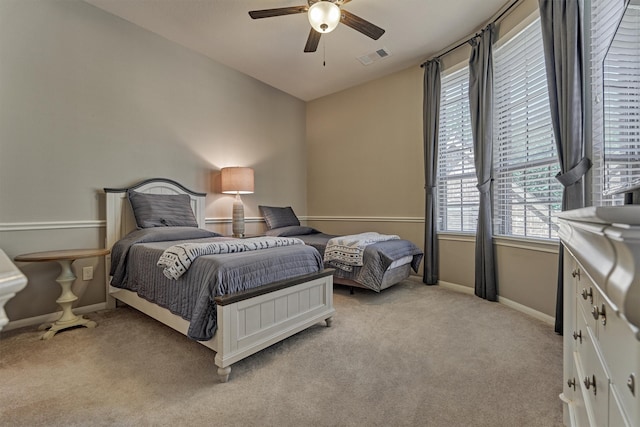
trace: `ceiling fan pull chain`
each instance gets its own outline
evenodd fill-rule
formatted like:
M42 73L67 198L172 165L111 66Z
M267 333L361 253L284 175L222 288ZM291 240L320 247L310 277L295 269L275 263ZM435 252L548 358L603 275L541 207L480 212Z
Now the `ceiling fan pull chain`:
M323 67L326 67L326 43L324 39L323 40Z

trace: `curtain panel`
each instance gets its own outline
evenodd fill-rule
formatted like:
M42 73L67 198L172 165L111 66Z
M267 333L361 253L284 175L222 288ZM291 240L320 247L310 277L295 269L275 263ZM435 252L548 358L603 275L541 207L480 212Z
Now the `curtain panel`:
M439 275L439 259L437 235L437 208L436 204L437 176L437 163L441 85L441 61L437 58L427 62L425 65L423 91L424 158L425 178L425 224L424 247L425 256L424 261L423 282L428 285L437 284Z
M585 175L591 166L591 160L585 156L584 123L583 57L580 0L539 0L539 6L541 21L552 122L556 141L560 170L556 178L563 186L562 211L585 207ZM561 244L559 255L555 331L562 335L563 321L563 249Z
M480 198L475 251L475 294L480 297L492 301L497 301L497 281L493 240L492 195L493 187L492 182L493 154L493 44L495 37L495 24L491 23L480 34L469 41L472 47L469 63L469 95L474 152L474 158Z

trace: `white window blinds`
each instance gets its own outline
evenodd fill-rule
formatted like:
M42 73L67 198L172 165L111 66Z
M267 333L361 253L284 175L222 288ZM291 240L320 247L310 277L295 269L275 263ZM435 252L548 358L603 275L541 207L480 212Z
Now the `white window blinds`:
M608 49L611 42L624 9L624 0L591 0L590 28L590 58L592 122L591 142L592 146L592 200L594 205L614 205L621 204L623 200L623 195L614 195L604 196L603 191L611 185L605 180L605 150L604 143L605 135L603 91L603 62Z
M603 104L604 112L604 190L616 190L640 185L640 6L629 4L603 62L604 79Z
M458 71L443 76L441 82L441 100L439 126L437 187L438 195L438 231L453 232L476 232L479 201L475 171L468 96L468 83L469 77L468 66Z
M562 186L554 177L560 170L551 120L541 31L538 19L494 51L494 234L521 237L546 238L557 238L557 227L551 220L552 214L561 210Z

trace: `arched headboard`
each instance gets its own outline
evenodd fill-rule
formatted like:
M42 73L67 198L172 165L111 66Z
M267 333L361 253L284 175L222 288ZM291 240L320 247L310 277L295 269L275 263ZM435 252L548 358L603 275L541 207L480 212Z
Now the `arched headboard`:
M191 200L191 204L194 214L200 228L205 228L205 201L206 193L201 193L190 190L177 182L166 178L155 178L142 181L128 188L103 188L106 195L106 239L105 244L110 250L114 243L130 232L136 229L136 222L129 202L127 198L127 190L131 189L141 193L154 194L165 194L169 195L180 194L186 194L190 196Z

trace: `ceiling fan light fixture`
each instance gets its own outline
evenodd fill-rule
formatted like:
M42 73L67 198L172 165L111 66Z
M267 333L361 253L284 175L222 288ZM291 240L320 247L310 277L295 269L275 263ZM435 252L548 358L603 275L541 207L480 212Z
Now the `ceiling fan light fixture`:
M340 9L337 5L330 1L322 0L324 1L319 1L310 6L308 13L308 18L311 25L318 33L328 33L334 30L340 21L341 15Z

